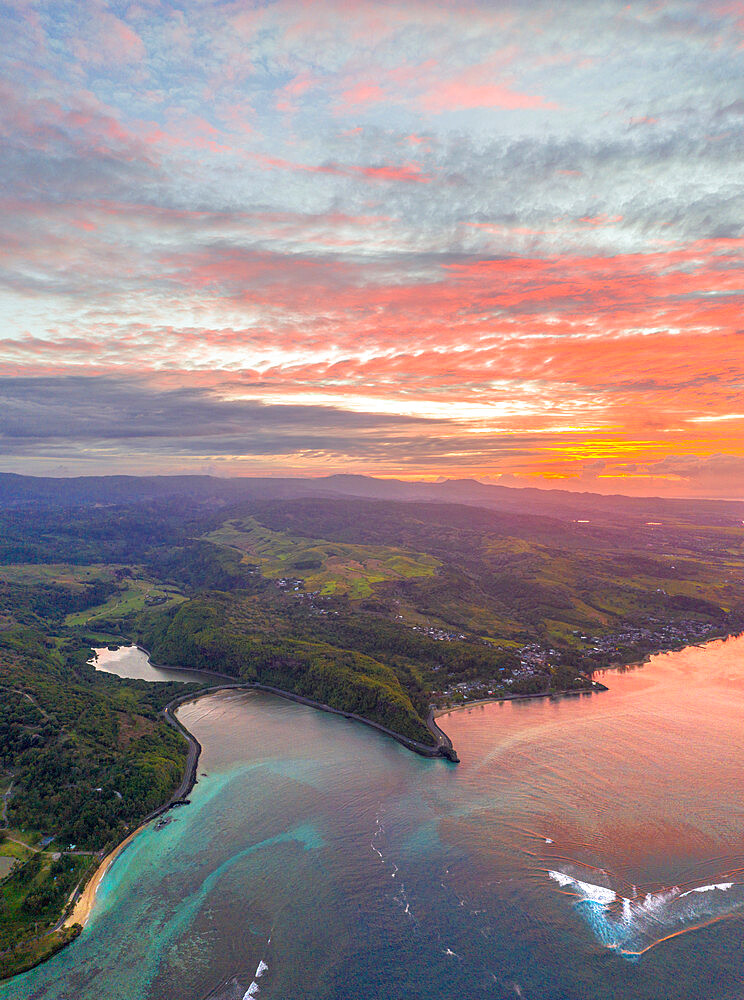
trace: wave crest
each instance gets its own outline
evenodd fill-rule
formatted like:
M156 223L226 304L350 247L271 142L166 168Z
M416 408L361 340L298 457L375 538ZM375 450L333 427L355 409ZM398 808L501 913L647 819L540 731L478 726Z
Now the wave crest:
M608 874L602 876L607 885L598 884L579 877L583 872L548 869L547 874L565 893L574 897L574 906L601 945L629 956L638 956L666 939L711 923L744 907L744 884L731 881L695 886L683 890L676 885L652 892L638 892L633 896L624 895L610 884L615 880Z

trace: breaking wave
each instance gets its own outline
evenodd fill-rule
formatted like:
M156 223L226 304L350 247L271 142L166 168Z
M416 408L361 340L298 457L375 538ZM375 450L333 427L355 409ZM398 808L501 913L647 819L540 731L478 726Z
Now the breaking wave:
M546 873L567 894L574 898L573 904L600 944L628 956L639 956L664 940L712 923L744 908L744 883L731 881L688 887L673 886L650 892L633 889L630 895L626 886L613 888L614 876L601 872L605 885L586 880L587 873L573 869L568 871L548 869ZM592 871L591 876L596 877L598 873Z
M265 961L261 960L254 974L254 978L241 1000L248 1000L258 994L260 990L258 981L268 969L268 965Z
M261 959L253 975L252 981L246 990L245 983L250 974L238 973L222 983L205 998L205 1000L250 1000L258 995L260 991L258 980L268 971L269 967L265 960ZM271 937L268 938L267 947L271 941Z

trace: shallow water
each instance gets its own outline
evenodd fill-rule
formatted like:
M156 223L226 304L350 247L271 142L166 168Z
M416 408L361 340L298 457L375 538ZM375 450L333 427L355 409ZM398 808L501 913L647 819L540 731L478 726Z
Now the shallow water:
M126 850L103 881L92 919L78 940L46 965L0 988L1 998L212 1000L234 998L500 998L651 1000L740 998L744 993L744 805L741 794L744 705L744 638L660 656L644 667L603 676L609 692L572 698L491 704L455 713L442 720L463 760L459 765L422 759L363 726L258 692L211 694L178 712L205 748L191 805L173 813L173 822L158 832L151 825Z
M184 683L194 682L203 684L209 675L181 668L158 667L152 664L147 653L137 646L121 646L114 650L105 647L93 648L93 658L88 662L93 664L96 670L114 674L123 678L156 682L174 681Z

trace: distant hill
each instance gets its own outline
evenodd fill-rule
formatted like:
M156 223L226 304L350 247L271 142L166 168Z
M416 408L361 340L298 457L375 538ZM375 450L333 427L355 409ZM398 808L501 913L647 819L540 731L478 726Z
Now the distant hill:
M201 507L218 509L248 500L349 497L393 501L466 505L507 513L514 513L576 521L588 520L603 526L654 521L732 527L744 524L744 502L725 500L643 498L492 485L469 479L427 483L353 475L335 475L319 478L220 478L208 476L121 476L58 478L34 477L0 473L0 508L35 506L71 507L180 499Z

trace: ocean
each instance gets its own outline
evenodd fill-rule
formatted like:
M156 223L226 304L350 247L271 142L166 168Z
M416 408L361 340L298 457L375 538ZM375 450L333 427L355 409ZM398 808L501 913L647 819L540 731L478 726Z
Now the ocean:
M740 998L744 995L744 637L654 657L644 666L599 675L610 690L598 694L477 706L440 718L462 761L426 760L359 724L259 692L217 692L179 709L179 717L205 747L190 805L171 812L172 822L158 831L152 823L126 848L103 880L90 921L78 939L46 964L0 987L1 1000L245 1000L351 1000L355 998L524 998L528 1000L686 1000Z

